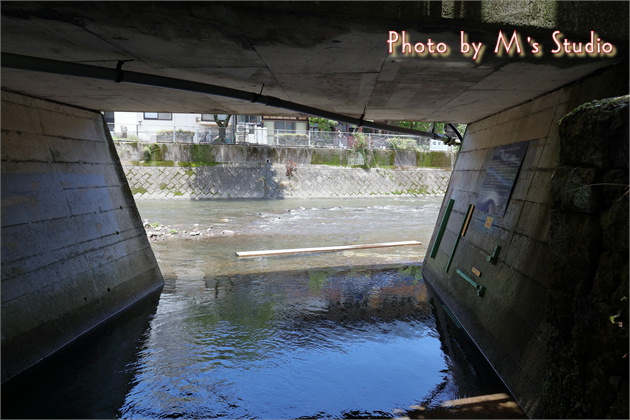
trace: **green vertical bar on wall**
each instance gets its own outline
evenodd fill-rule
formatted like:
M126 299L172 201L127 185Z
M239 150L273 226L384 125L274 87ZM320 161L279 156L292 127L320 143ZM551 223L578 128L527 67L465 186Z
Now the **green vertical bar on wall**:
M448 203L437 233L434 244L431 251L430 256L431 258L435 258L438 249L445 231L448 220L454 204L454 199L450 199Z
M459 233L457 237L447 264L445 271L447 272L450 268L456 250L461 237L463 236L464 231L467 227L470 220L471 214L475 206L470 203L465 216Z

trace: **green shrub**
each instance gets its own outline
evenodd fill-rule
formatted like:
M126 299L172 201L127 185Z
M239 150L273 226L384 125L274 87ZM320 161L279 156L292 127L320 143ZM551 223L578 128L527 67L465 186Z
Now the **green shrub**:
M411 139L396 137L392 138L388 138L387 140L392 149L399 150L418 150L419 148L415 139Z
M161 150L159 145L155 144L151 144L146 146L145 145L143 152L143 156L144 160L148 162L151 161L161 161L162 159L162 155Z
M353 133L354 140L353 145L353 150L357 152L361 152L365 154L365 153L369 148L369 144L365 134L360 132L355 132L357 133Z

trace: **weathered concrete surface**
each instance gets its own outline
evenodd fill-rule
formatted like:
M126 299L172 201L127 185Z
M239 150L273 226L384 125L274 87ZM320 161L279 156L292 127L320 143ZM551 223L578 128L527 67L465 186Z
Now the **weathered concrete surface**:
M3 91L2 102L2 383L9 379L162 285L163 280L150 246L111 139L100 113L85 110Z
M290 162L302 165L354 166L377 167L401 167L411 166L439 168L452 168L455 158L455 152L414 150L410 149L372 149L363 151L341 148L321 148L277 146L203 144L171 143L147 143L123 141L114 141L118 154L123 165L166 166L192 167L197 166L211 166L217 164L235 164L239 163L256 164L283 164Z
M122 69L223 86L270 96L360 118L386 120L474 122L573 82L628 55L628 2L507 0L493 1L442 1L387 2L134 2L2 2L2 51L114 69L118 60L127 60ZM119 111L193 112L265 115L274 114L289 115L293 112L247 101L140 85L57 75L3 68L1 84L12 89L92 109ZM591 30L616 47L616 56L580 57L554 53L553 31L560 31L570 41L588 43ZM448 54L402 54L400 46L392 54L388 54L388 31L405 32L411 45L431 41L449 46ZM494 54L500 30L511 37L515 30L521 37L522 54ZM466 31L468 42L483 43L486 49L479 62L460 52L461 31ZM534 54L530 39L540 44L542 54Z
M441 195L445 192L451 172L451 163L454 159L454 154L443 152L419 152L408 150L371 150L364 153L342 149L319 149L287 147L181 144L166 143L152 144L117 142L116 146L126 175L135 198L148 199L207 199L246 198L267 199L290 198L340 198ZM410 166L400 167L399 163L414 163ZM294 165L289 174L287 163Z
M560 138L557 121L578 105L591 100L624 94L627 89L627 67L620 66L470 125L457 160L438 223L442 218L448 200L455 199L454 207L435 259L426 254L423 271L426 279L437 291L506 383L529 417L549 416L554 417L588 416L591 411L571 410L568 403L552 406L563 398L564 388L573 378L571 369L585 369L592 361L577 357L574 364L552 364L549 360L567 358L561 352L575 342L587 348L587 334L577 336L578 332L596 333L581 317L595 301L573 297L588 295L595 273L599 272L600 284L607 290L615 290L621 300L623 290L627 290L627 275L614 282L609 276L627 269L627 236L619 255L598 253L603 230L598 214L604 192L582 187L603 178L594 164L585 164L576 170L561 168L568 154L560 148L569 140ZM484 227L488 214L475 209L465 236L461 237L449 271L445 271L469 204L475 204L495 147L529 140L529 144L504 217L493 216L491 227ZM567 119L567 128L577 128L574 139L575 155L583 156L579 151L582 143L587 150L593 142L587 138L589 123L574 124ZM616 126L606 143L599 145L607 151L609 143L620 144L617 135L627 129L627 120ZM483 297L478 296L477 290L457 273L457 268L486 288ZM553 176L566 175L566 183L560 181L568 195L559 195L553 188ZM601 257L612 263L624 259L626 263L614 268L597 265ZM627 179L627 168L606 174L611 179ZM568 213L567 217L559 221L552 209L555 204ZM501 247L496 265L487 260L497 244ZM582 382L576 387L606 390L591 382ZM608 191L608 203L618 201L618 194ZM588 405L595 404L597 392L592 391ZM627 235L627 220L619 225ZM428 249L435 243L437 227ZM602 351L601 358L607 360L610 355ZM473 267L481 273L480 278L474 275ZM562 232L564 242L553 232ZM618 212L610 219L621 220Z
M629 214L628 209L628 158L629 96L616 98L586 103L566 115L560 122L561 166L554 171L552 182L551 224L549 241L552 264L549 273L548 309L545 319L551 329L546 355L547 369L544 392L545 417L596 418L626 418L628 414L628 297Z
M384 197L442 195L446 190L451 173L449 169L425 168L400 168L396 169L374 168L369 169L320 165L298 165L291 175L287 175L286 165L249 164L248 163L194 167L142 166L123 166L135 199L231 199L332 198Z

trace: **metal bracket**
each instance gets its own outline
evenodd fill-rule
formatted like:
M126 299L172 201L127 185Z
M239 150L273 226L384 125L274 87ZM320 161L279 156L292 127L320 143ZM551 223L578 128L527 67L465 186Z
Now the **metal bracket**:
M460 240L466 233L467 228L473 213L475 206L469 203L468 209L461 226L460 231L457 237L450 256L445 269L445 272L448 272L452 263L454 256L456 250Z
M456 272L469 283L474 287L477 289L477 293L479 297L482 297L485 293L486 288L483 286L477 283L471 278L463 272L457 268Z
M124 77L124 73L122 69L122 67L125 63L130 61L134 61L134 59L130 59L126 60L118 60L116 67L116 77L114 81L114 82L119 83L123 81Z
M501 246L497 245L496 245L494 249L492 254L486 257L486 261L489 262L494 265L497 263L499 252L500 254Z
M454 199L450 199L445 210L444 214L437 233L433 247L430 254L431 259L436 257L438 249L444 234L455 200Z

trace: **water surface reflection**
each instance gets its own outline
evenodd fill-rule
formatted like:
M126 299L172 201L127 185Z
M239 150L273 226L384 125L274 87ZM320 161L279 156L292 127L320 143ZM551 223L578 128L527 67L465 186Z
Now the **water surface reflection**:
M426 288L419 275L419 266L402 268L334 268L226 276L206 277L201 288L184 299L178 293L164 293L146 344L140 352L134 384L121 411L122 417L273 418L324 417L341 417L362 412L392 415L394 410L407 408L428 395L440 400L456 398L458 391L453 386L429 304Z
M111 322L2 387L3 417L74 418L296 418L391 417L415 404L428 406L470 395L505 391L490 369L471 356L449 332L448 319L439 310L421 277L419 268L439 211L441 198L426 199L226 201L162 201L138 203L142 217L181 229L231 229L234 236L172 238L151 243L166 281L158 303ZM240 259L233 254L238 251L398 241L421 240L424 246Z

